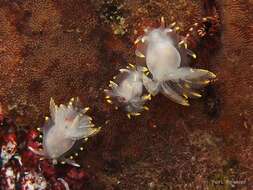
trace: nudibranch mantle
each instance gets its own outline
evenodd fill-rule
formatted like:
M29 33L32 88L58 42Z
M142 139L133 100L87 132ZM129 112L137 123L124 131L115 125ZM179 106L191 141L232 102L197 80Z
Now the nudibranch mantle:
M178 27L174 27L175 23L171 24L168 28L163 27L165 26L163 18L162 19L162 26L158 28L152 29L147 29L144 36L140 36L135 42L137 46L136 50L136 54L138 57L145 58L147 68L150 73L149 75L145 74L143 76L143 83L146 88L150 94L155 95L160 92L173 101L180 104L185 105L189 105L188 101L188 97L202 97L197 91L196 93L195 90L207 85L210 81L216 77L213 73L206 70L201 69L197 69L191 68L187 66L187 55L189 55L196 59L196 55L192 51L188 49L187 43L187 39L177 34Z
M120 69L120 73L119 75L114 77L114 79L118 81L117 82L111 81L109 87L112 89L108 90L105 90L106 94L106 98L108 103L112 103L111 98L116 99L117 105L117 103L123 105L128 113L128 117L140 115L140 112L144 110L148 110L148 107L144 106L145 102L151 97L148 95L144 95L143 90L144 92L142 77L142 72L135 68L135 66L130 64L130 68L129 66L128 69Z
M45 122L43 129L43 150L39 151L35 150L31 148L34 152L54 161L60 160L67 163L78 166L74 161L64 158L63 156L66 152L70 151L73 146L78 140L87 138L99 132L100 128L95 128L92 122L92 118L85 114L88 110L88 108L80 109L77 104L79 99L72 98L68 105L66 106L62 104L59 106L57 106L51 97L50 104L50 114L51 118L46 117Z
M168 71L174 72L180 65L181 59L181 57L178 51L174 46L172 41L166 33L165 30L157 29L153 29L147 36L148 44L146 54L146 60L149 70L153 75L154 80L163 81L163 80L168 78Z
M128 75L125 80L124 80L119 84L118 88L114 88L115 95L116 93L118 97L122 97L123 102L138 102L138 100L142 93L143 89L141 80L141 76L137 71L133 71L131 72L127 70L123 70L124 72L128 72Z

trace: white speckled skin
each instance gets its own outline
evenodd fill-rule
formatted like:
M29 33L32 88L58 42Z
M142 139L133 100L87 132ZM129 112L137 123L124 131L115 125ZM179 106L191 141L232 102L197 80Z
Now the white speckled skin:
M118 80L117 84L113 82L110 83L111 90L106 90L106 94L111 97L116 99L117 101L118 102L124 106L125 106L126 111L130 113L137 113L143 110L143 106L146 100L144 95L143 97L143 90L142 73L136 70L122 69L121 68L121 73L116 77Z
M182 63L182 56L184 59L187 54L192 55L195 54L186 48L179 47L179 40L182 40L183 38L170 28L165 28L161 27L147 31L145 35L138 38L136 43L137 43L136 55L141 58L145 58L147 67L151 74L147 76L148 75L143 75L143 81L144 85L151 95L155 95L160 92L173 101L180 104L185 105L189 105L188 101L188 97L202 97L199 93L195 92L195 89L199 89L209 83L212 78L213 80L216 76L212 73L208 71L200 69L194 69L189 67L185 67Z
M60 158L72 148L76 141L85 138L89 137L95 134L99 131L99 128L95 128L91 121L91 118L85 114L86 110L81 110L74 105L76 103L74 99L69 102L68 106L62 105L59 106L55 105L54 101L55 100L51 99L50 104L50 112L51 118L47 118L46 121L43 132L43 150L40 154L50 159L56 160L60 159L64 161L64 158Z

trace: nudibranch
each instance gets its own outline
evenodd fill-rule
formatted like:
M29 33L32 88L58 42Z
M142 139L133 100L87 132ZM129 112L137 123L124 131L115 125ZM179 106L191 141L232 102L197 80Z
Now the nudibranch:
M83 109L80 108L79 102L79 98L72 98L67 106L62 104L59 106L57 106L51 97L50 104L50 118L46 117L44 126L43 127L42 150L34 150L33 148L29 147L32 151L46 158L53 160L53 163L57 163L57 161L65 162L72 165L80 166L73 161L73 157L67 158L65 156L72 148L77 141L82 139L86 139L91 136L97 134L101 128L96 128L92 122L92 118L86 115L86 113L89 109L88 107Z
M139 37L135 42L136 46L136 54L137 56L145 59L145 65L150 73L146 74L143 74L143 83L149 93L155 95L160 92L173 101L183 105L189 105L188 98L191 97L202 97L197 90L203 87L216 77L213 73L206 70L192 68L187 66L189 57L196 59L196 54L188 49L187 38L179 35L177 32L180 27L176 27L176 23L173 23L167 27L165 27L164 17L162 19L160 28L146 29L144 35Z
M126 69L120 69L120 73L116 76L114 77L115 83L114 81L110 81L109 87L111 88L110 90L106 89L105 91L106 95L106 101L111 104L113 104L115 99L115 108L118 109L118 106L123 106L125 109L127 113L128 118L131 118L131 116L137 116L141 114L139 113L145 110L149 110L147 106L145 106L145 102L151 98L150 94L145 94L144 91L142 77L142 72L137 69L134 65L130 64L128 65Z

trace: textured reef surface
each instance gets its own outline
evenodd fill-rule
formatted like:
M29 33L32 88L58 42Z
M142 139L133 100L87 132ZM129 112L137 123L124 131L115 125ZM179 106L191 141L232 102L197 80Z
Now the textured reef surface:
M89 115L94 119L94 124L101 128L101 132L85 143L77 158L84 176L80 182L69 183L70 189L100 190L105 189L134 189L138 190L155 189L161 190L178 189L221 189L228 190L232 189L249 190L253 189L253 82L252 78L253 68L253 0L236 1L230 0L215 1L211 0L158 0L154 1L138 0L0 0L0 121L7 116L13 125L25 130L43 126L44 117L49 115L48 105L51 97L57 102L66 102L73 97L79 97L81 102L90 107ZM161 95L154 96L148 104L149 110L130 120L122 109L117 110L105 101L104 89L108 88L108 83L119 70L136 61L134 42L145 27L154 25L163 17L169 23L176 21L183 34L196 22L200 22L203 16L208 16L213 14L219 15L221 32L218 36L200 40L194 48L197 58L192 66L209 70L216 74L218 80L204 89L202 98L190 101L190 107L185 107L174 103ZM58 189L66 189L66 184L58 187ZM1 131L0 135L1 139L5 134ZM72 181L67 179L61 183ZM2 147L5 141L1 141Z

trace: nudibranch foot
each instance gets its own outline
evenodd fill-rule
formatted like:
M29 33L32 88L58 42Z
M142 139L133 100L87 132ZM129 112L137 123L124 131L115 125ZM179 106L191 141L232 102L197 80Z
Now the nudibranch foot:
M189 106L188 97L184 96L183 96L172 88L168 83L164 82L162 83L161 84L161 93L174 102L185 106Z
M201 81L212 80L216 78L216 75L213 73L209 71L202 69L195 69L188 67L181 67L172 72L168 73L166 77L165 76L165 80L179 80L179 79L187 81Z
M200 93L197 90L209 84L216 76L212 73L208 71L204 70L198 69L181 68L176 72L168 76L167 80L165 80L160 82L152 79L145 75L143 75L143 83L145 87L150 94L154 96L156 95L160 92L173 101L182 105L188 106L189 105L188 98L198 98L202 97Z

